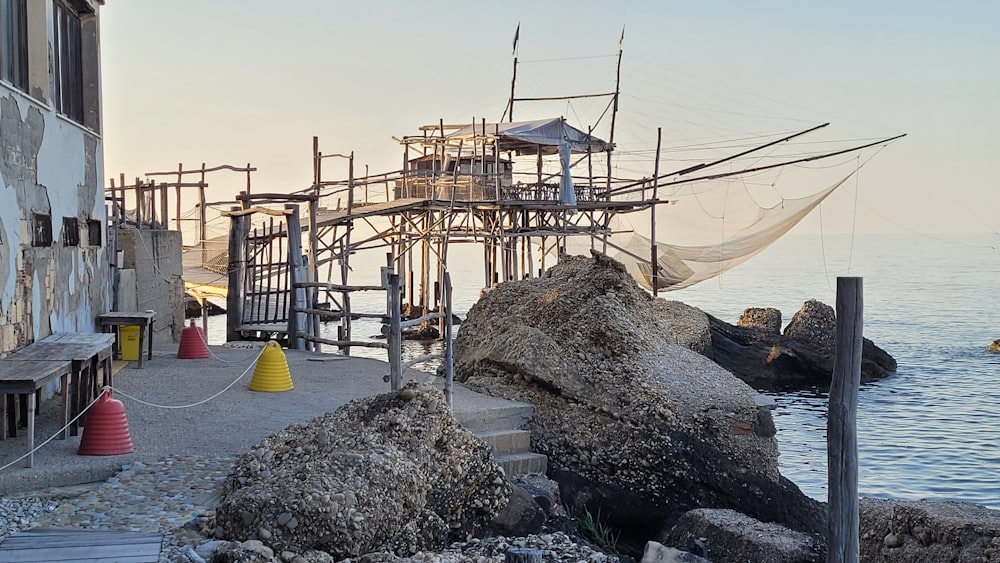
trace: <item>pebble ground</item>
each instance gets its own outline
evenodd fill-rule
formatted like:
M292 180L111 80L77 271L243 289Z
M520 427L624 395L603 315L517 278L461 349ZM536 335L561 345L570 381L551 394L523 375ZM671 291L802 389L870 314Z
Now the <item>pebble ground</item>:
M229 457L172 456L153 463L135 462L107 481L75 486L44 489L7 497L0 501L0 539L22 530L38 527L76 528L92 530L121 530L164 533L165 537L161 562L176 561L184 543L185 525L196 520L217 505L222 483L232 467L234 459ZM194 540L196 529L188 531Z

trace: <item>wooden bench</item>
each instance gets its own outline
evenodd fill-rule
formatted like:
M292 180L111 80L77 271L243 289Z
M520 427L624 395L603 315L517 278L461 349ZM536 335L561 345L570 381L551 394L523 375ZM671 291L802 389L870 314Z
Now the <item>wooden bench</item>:
M54 360L68 363L72 380L68 388L72 392L64 392L62 395L71 397L72 416L76 416L99 394L103 385L112 385L112 350L115 335L99 333L72 333L64 332L54 334L33 343L17 351L1 361L30 363ZM70 435L77 435L81 421L77 420L70 428ZM103 374L103 383L99 378Z
M34 450L34 423L37 392L56 377L60 378L62 389L61 427L65 428L68 421L70 388L69 377L72 371L72 362L68 360L40 360L24 361L12 360L12 356L0 360L0 394L26 397L28 452ZM11 435L16 435L17 422L15 405L10 405L10 412L6 412L8 408L8 401L4 398L0 411L4 411L3 428L0 432L0 437L6 438L8 426L8 419L13 419ZM33 453L29 453L26 459L26 467L33 467ZM65 439L66 434L65 429L60 435L60 439Z
M139 347L138 368L142 368L144 342L148 348L148 359L151 360L153 355L152 349L153 345L152 338L154 321L156 314L154 310L144 312L111 312L102 314L98 317L102 332L112 332L115 327L126 326L139 326ZM120 344L116 344L115 352L120 353Z

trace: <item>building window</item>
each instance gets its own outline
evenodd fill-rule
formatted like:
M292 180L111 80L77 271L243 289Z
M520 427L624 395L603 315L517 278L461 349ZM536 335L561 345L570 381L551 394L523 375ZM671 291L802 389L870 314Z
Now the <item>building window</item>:
M28 59L27 36L27 15L26 0L0 0L0 56L0 77L24 92L28 92Z
M64 217L63 220L62 241L64 246L79 246L80 242L80 232L78 219L74 217Z
M52 242L52 233L51 216L43 214L33 214L32 221L32 246L37 247L51 246Z
M88 245L93 246L101 246L103 239L102 233L103 231L103 225L101 221L92 219L87 221L88 241Z
M56 0L55 5L54 37L55 65L56 76L55 85L55 104L58 111L77 122L82 123L84 118L83 99L83 70L81 42L81 25L79 13L67 4Z

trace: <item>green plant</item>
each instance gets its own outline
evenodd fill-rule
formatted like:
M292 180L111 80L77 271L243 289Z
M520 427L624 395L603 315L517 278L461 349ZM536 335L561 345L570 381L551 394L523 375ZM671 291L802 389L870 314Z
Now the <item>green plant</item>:
M598 510L596 517L590 513L585 507L582 514L576 514L569 510L569 516L576 522L581 535L599 547L607 553L617 553L617 546L620 535L620 532L612 530L606 522L602 520L600 510Z

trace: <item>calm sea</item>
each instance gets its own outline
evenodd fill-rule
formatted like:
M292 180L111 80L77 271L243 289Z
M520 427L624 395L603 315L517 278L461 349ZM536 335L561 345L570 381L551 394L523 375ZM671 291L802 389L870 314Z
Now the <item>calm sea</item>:
M886 379L862 386L859 396L858 424L860 465L859 486L861 495L910 499L951 499L976 502L1000 509L1000 356L983 351L1000 333L1000 235L957 236L877 235L839 236L789 235L735 270L694 287L665 294L665 298L680 300L734 324L746 307L774 307L781 310L785 324L806 300L816 298L834 307L836 276L863 276L865 335L897 358L898 371ZM775 413L783 474L798 484L809 496L826 500L826 388L817 388L774 395L779 406ZM456 311L462 317L476 300L483 278L479 249L470 245L451 251ZM354 311L384 311L384 295L372 295L354 300ZM353 264L360 284L377 278L378 259L368 269L360 259ZM404 356L417 357L439 348L438 344L407 342ZM372 336L379 331L376 324L356 323L355 338ZM209 329L211 342L220 340L225 318L214 317ZM386 359L381 350L354 348L351 354Z

